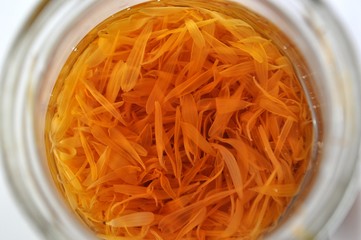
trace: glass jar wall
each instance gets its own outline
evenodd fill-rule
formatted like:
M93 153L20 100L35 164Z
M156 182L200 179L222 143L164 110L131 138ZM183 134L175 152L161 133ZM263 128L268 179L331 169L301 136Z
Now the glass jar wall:
M313 237L324 240L342 220L353 200L356 187L355 174L360 141L360 109L356 106L361 99L359 82L360 76L353 51L342 29L328 8L320 1L289 1L281 4L277 1L247 1L239 0L238 2L271 21L292 41L294 45L283 45L283 49L294 62L294 66L304 87L309 94L309 101L312 105L317 133L315 141L315 151L311 173L304 185L303 190L294 202L294 206L276 229L267 235L267 239L301 239ZM45 114L54 83L66 59L80 40L93 28L104 19L121 10L144 1L90 1L43 1L15 42L2 75L1 88L1 143L5 166L14 192L25 212L33 219L35 224L48 239L91 239L96 237L71 212L57 191L48 168L44 140ZM302 58L295 53L296 48L302 53ZM282 46L282 37L276 36L279 42Z

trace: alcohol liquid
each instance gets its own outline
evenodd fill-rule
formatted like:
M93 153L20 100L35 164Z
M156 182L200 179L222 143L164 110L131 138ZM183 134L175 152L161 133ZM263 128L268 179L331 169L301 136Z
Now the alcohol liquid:
M220 1L161 1L145 3L120 12L102 22L81 41L64 66L55 85L47 114L46 137L50 170L60 190L72 209L94 232L99 238L108 239L193 239L256 239L275 226L298 191L309 164L313 133L310 108L291 62L268 33L278 30L264 19L237 4Z

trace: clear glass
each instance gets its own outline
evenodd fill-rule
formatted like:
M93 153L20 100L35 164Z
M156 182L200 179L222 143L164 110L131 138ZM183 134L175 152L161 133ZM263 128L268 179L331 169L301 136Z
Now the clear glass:
M292 208L276 229L266 236L266 239L326 239L336 228L348 211L354 199L357 187L357 169L361 130L361 108L357 107L361 100L360 76L356 57L344 31L323 1L301 0L280 1L276 0L237 0L237 1L270 20L293 41L294 46L283 45L283 50L294 60L295 68L299 73L303 86L309 93L309 100L313 105L315 117L315 125L322 129L317 133L315 159L309 178L304 184L304 189L297 198ZM100 0L74 1L43 1L20 33L7 60L0 84L1 130L1 149L9 182L23 209L46 239L91 239L96 238L69 210L53 183L48 169L45 151L44 138L45 115L49 98L55 81L60 70L68 56L84 35L101 21L119 11L147 0ZM303 60L294 55L295 46L303 53ZM308 70L304 71L306 65Z

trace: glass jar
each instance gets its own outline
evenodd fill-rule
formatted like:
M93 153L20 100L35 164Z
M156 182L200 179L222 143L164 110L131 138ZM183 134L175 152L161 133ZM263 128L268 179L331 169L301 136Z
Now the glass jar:
M361 130L361 109L358 105L361 101L360 75L358 71L357 60L344 31L328 7L320 0L263 1L235 0L274 23L294 44L282 46L283 50L293 61L295 68L312 104L317 130L312 168L300 194L277 228L265 236L266 239L325 239L336 229L348 211L355 197L357 188L357 169ZM115 13L147 0L106 0L102 1L92 0L85 1L74 0L72 1L42 1L22 30L9 55L0 84L1 108L1 148L4 159L4 164L12 189L24 211L29 215L33 223L43 234L46 239L94 239L94 235L74 217L56 189L48 169L45 151L44 136L45 117L47 106L53 86L59 72L70 53L77 50L73 47L94 27L101 21ZM294 54L295 47L303 54L303 59Z

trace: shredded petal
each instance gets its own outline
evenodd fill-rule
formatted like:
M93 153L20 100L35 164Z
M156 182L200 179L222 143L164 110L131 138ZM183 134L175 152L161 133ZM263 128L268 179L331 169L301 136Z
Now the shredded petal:
M154 25L150 21L143 29L142 33L138 37L131 52L130 53L126 63L123 64L121 70L122 74L120 80L120 84L123 91L127 92L134 88L138 80L141 69L141 63L142 63L147 42L152 32L152 26Z
M151 224L153 222L155 218L153 213L149 212L135 212L137 213L133 213L122 216L119 217L107 222L107 226L108 225L115 227L138 227Z
M217 149L225 162L232 180L234 187L237 192L239 199L243 199L243 183L239 167L237 163L237 161L231 152L226 148L222 146L217 144L213 144L213 147Z

